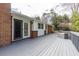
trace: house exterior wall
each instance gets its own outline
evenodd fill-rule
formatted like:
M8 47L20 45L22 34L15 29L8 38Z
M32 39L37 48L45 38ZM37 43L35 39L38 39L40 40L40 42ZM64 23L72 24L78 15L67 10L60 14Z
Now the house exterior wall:
M0 3L0 46L4 46L10 44L11 44L12 41L14 41L14 19L23 20L23 31L22 32L23 36L21 37L26 38L30 37L31 32L30 23L31 19L29 17L18 14L11 14L11 4L9 3ZM45 34L45 32L46 28L44 23L38 21L34 21L32 27L32 31L36 31L33 33L37 33L34 35L41 36ZM24 36L24 23L28 23L28 35L26 36ZM43 25L43 29L39 29L38 27L38 23L42 23Z
M32 30L33 31L37 31L38 32L38 36L41 36L45 34L45 24L43 24L43 29L38 29L38 23L42 23L41 22L33 21Z
M11 44L11 13L10 15L11 9L11 4L9 3L0 3L0 46L4 46L10 44Z
M22 35L23 33L22 38L26 38L30 37L30 19L26 17L23 17L19 15L14 15L16 14L12 15L12 41L14 41L14 19L23 20L23 28ZM24 23L28 23L28 36L24 36Z

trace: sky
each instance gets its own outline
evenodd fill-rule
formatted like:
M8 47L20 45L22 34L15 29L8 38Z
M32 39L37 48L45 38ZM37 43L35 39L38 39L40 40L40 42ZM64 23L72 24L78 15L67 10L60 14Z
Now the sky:
M17 3L14 1L12 2L11 7L14 8L18 9L18 11L21 11L21 13L25 14L25 15L28 15L28 16L41 16L44 12L46 12L46 10L52 9L51 8L55 8L56 5L58 5L60 1L62 3L61 1L62 1L62 0L59 0L59 1L56 0L26 0L24 2ZM63 11L62 8L60 7L55 10L57 13L60 14L61 16L62 14L67 13L67 14L70 14L70 12L67 11ZM54 1L56 1L56 2L54 3ZM63 0L63 1L65 1ZM56 3L56 2L58 2ZM17 0L16 0L17 1ZM19 1L20 1L20 0ZM21 0L22 1L22 0Z
M45 11L55 7L57 4L57 3L48 2L50 3L44 2L45 3L41 2L32 2L28 3L12 3L12 8L17 8L19 12L20 11L22 11L20 12L29 16L36 16L36 15L40 16L45 12L47 12Z

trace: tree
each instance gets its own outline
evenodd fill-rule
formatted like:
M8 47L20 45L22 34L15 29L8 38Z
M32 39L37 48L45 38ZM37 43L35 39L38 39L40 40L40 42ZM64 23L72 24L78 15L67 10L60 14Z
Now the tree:
M57 19L59 23L63 23L64 21L64 20L63 16L59 15L58 14Z
M57 19L57 15L58 16L56 12L52 9L50 11L51 16L51 20L49 20L53 23L51 24L55 26L54 27L57 31L59 23Z
M59 29L64 30L70 30L68 22L69 24L70 20L69 17L65 14L64 16L58 15L53 16L52 20L53 22L54 27L55 25L55 29L61 30ZM63 24L63 25L62 26L62 24Z
M63 22L64 18L63 20L63 16L59 15L52 9L51 8L50 13L52 16L51 17L52 25L54 25L55 29L58 30L59 29L58 25Z
M58 25L63 22L63 17L60 15L55 14L51 19L52 20L52 24L56 27L54 28L58 30L59 29Z
M63 16L59 15L57 15L55 20L53 21L57 23L54 23L55 27L56 26L57 29L62 29L58 26L62 23L63 23L63 19L64 21ZM56 24L57 25L55 25L55 24Z
M69 23L70 21L69 17L67 16L69 15L64 14L63 18L64 20L64 22Z
M72 26L71 26L73 31L75 31L79 32L79 15L77 11L74 11L72 15L72 19L71 17L72 21Z
M43 13L43 17L45 17L45 18L49 16L51 17L51 20L49 20L53 23L51 24L55 26L53 27L58 30L58 29L62 29L63 28L59 28L59 26L61 23L65 23L70 22L70 21L69 17L65 14L63 15L65 16L59 15L53 10L55 9L51 9L49 13ZM68 27L66 26L65 26L66 28Z
M64 3L60 4L62 7L66 7L66 9L71 10L73 14L74 9L75 10L78 11L79 9L79 3Z
M58 25L59 25L56 14L55 17L54 15L51 19L52 23L53 26L54 24L55 29L58 29Z
M61 5L68 8L66 9L70 9L72 12L71 23L72 23L71 28L73 31L78 31L79 33L79 3L65 3Z

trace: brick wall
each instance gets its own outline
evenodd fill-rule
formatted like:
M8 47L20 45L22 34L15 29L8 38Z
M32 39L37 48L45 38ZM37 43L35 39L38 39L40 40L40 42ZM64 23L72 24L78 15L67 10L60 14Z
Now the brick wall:
M0 3L0 46L5 46L11 43L11 12L10 14L11 10L11 4L9 3Z

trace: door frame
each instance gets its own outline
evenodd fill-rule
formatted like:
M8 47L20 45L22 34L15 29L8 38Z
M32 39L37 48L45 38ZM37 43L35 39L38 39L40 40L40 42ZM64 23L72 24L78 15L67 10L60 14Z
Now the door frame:
M27 22L23 21L23 38L27 38L29 34L29 24ZM27 23L28 25L28 35L26 36L24 36L24 23Z
M20 19L14 18L12 16L12 41L16 41L14 37L14 19L18 20ZM22 30L22 39L23 37L23 28ZM22 24L22 29L23 27L23 22Z
M23 24L22 28L23 26L22 34L22 38L26 38L30 37L30 22L25 22L27 21L23 20ZM18 19L19 18L13 17L12 18L12 41L16 41L14 39L14 19ZM28 23L28 35L26 36L24 36L24 23ZM19 19L19 20L20 20L21 19Z

